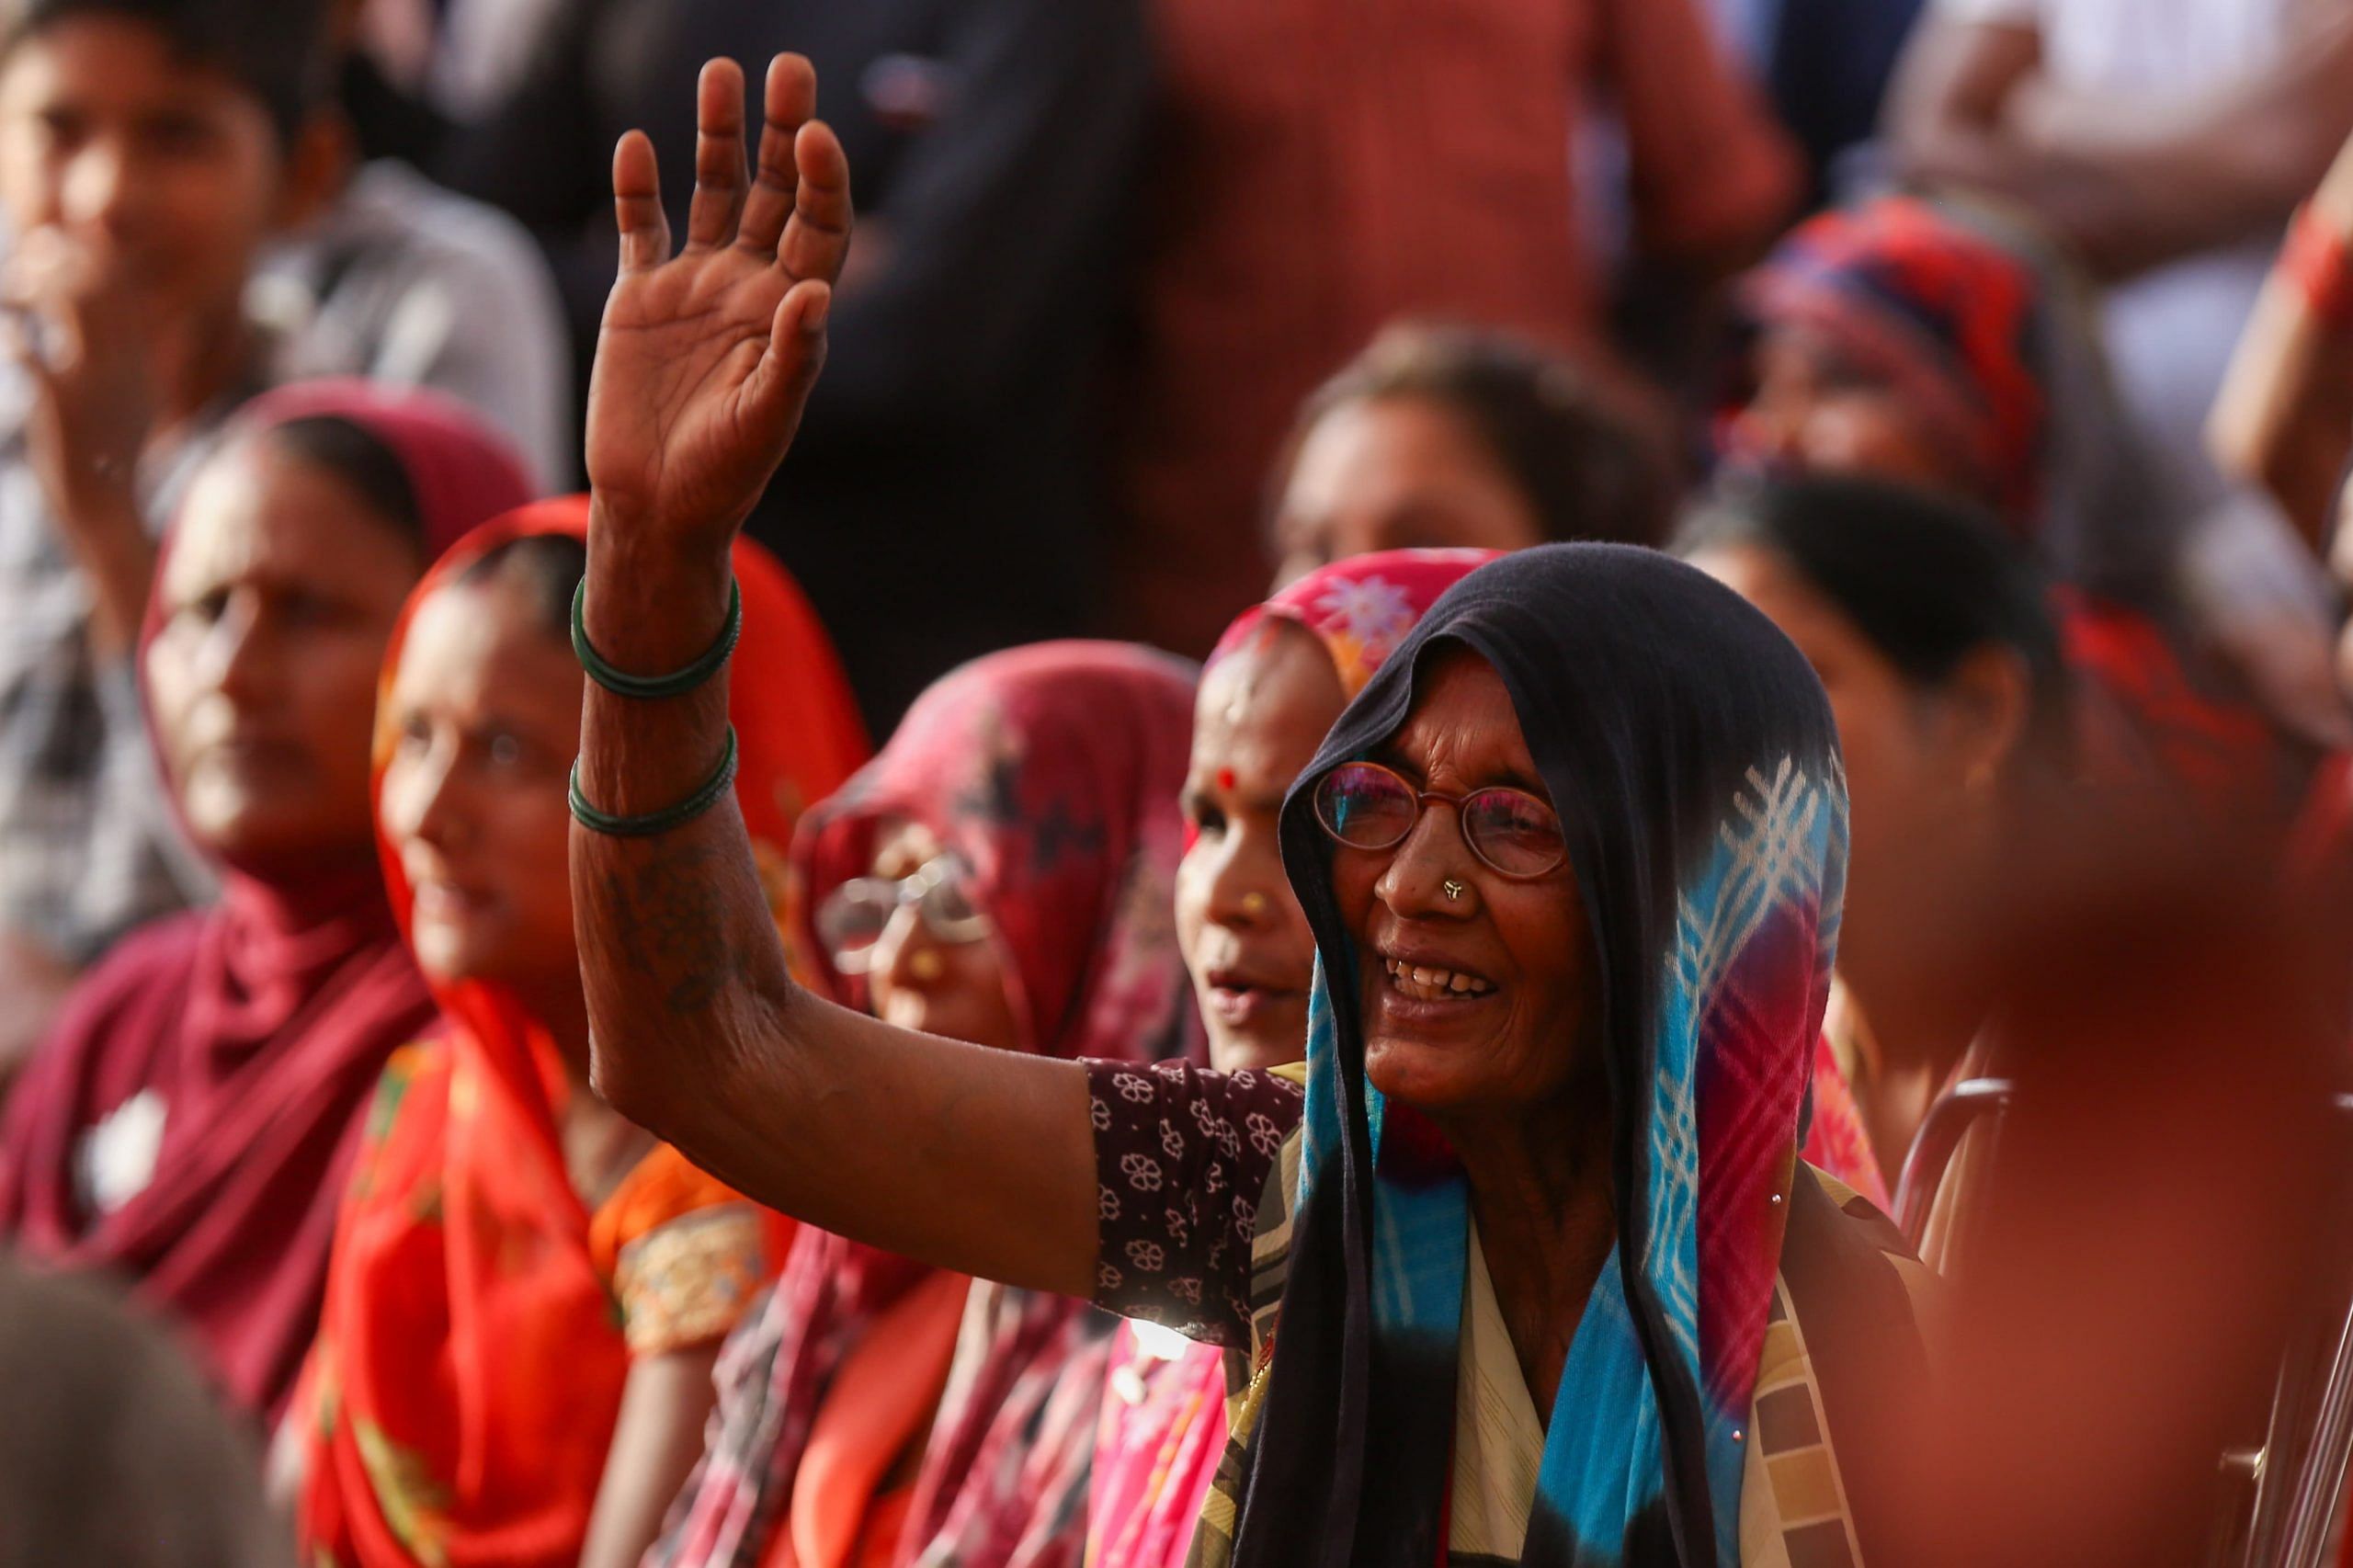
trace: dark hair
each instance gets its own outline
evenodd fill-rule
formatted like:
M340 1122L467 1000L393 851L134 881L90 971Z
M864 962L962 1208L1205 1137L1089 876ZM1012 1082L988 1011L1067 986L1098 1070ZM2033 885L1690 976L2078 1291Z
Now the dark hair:
M268 428L260 438L286 455L325 470L358 493L369 508L422 551L426 536L421 507L409 474L396 451L360 424L337 415L309 415Z
M459 585L480 585L498 579L510 582L526 593L545 631L559 639L569 640L572 603L587 564L585 543L566 534L536 534L513 539L497 545L466 566L454 582Z
M1991 644L2014 652L2028 668L2034 742L2063 748L2070 732L2071 686L2042 572L1989 509L1916 488L1863 478L1817 477L1727 488L1695 508L1677 537L1677 551L1687 556L1712 547L1759 544L1783 560L1829 600L1911 684L1927 688L1943 685L1970 654Z
M1529 501L1548 542L1592 540L1654 545L1663 542L1672 519L1674 491L1665 444L1647 434L1631 414L1578 365L1515 335L1465 327L1408 322L1390 327L1307 400L1275 471L1286 478L1307 435L1325 416L1343 406L1388 399L1419 399L1440 404L1463 421Z
M13 50L27 38L58 23L83 17L116 17L154 28L179 61L220 71L262 104L282 142L290 142L313 112L330 98L334 79L331 40L331 0L0 0L0 55Z

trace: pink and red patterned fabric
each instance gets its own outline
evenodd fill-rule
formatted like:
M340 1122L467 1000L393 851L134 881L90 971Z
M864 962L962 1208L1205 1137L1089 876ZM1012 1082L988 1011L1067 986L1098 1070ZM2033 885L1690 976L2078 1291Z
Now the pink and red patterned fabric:
M870 869L873 845L886 822L918 822L967 869L965 892L992 923L1029 1051L1135 1061L1201 1055L1199 1027L1168 915L1182 833L1176 801L1188 762L1195 670L1189 663L1128 644L1059 642L978 659L942 678L919 699L877 759L804 820L791 857L803 922L828 891ZM904 1511L887 1563L954 1562L961 1568L1076 1568L1083 1550L1088 1479L1112 1323L1063 1298L975 1283L964 1303L961 1335L911 1495L872 1501ZM841 1568L798 1559L785 1521L801 1511L794 1483L839 1372L891 1307L938 1275L919 1265L804 1227L770 1303L729 1342L720 1369L721 1401L703 1463L686 1487L648 1563L711 1568L778 1563ZM813 930L805 933L820 988L857 1004L865 988L832 970Z
M1496 551L1470 549L1417 549L1383 551L1337 561L1307 574L1236 619L1222 637L1207 661L1211 666L1241 647L1271 619L1291 621L1313 633L1330 654L1344 693L1353 699L1440 596L1471 572L1499 557Z

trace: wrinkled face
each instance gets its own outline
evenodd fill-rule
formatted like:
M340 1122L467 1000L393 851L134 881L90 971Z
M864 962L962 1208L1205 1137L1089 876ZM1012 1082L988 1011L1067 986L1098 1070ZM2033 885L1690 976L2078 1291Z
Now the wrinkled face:
M1945 739L1935 696L1914 687L1844 614L1771 551L1745 544L1699 552L1691 562L1740 594L1772 620L1808 659L1829 699L1843 754L1850 808L1850 845L1842 942L1847 952L1867 951L1912 922L1907 914L1936 881L1933 869L1946 858L1938 850L1961 837L1973 813L1961 765Z
M158 590L164 619L144 664L160 747L188 825L201 846L256 873L302 870L318 858L373 855L368 781L377 678L402 602L422 571L418 548L335 474L276 451L266 440L236 448L210 462L190 489Z
M1544 530L1531 503L1461 416L1427 398L1396 397L1345 403L1320 418L1301 444L1280 498L1275 529L1278 589L1331 562L1392 549L1462 547L1510 551L1543 543Z
M384 716L395 737L381 786L379 820L412 889L412 944L421 968L438 982L497 981L527 990L570 980L577 967L568 881L567 771L578 749L583 676L565 638L546 622L525 587L495 574L480 581L445 585L419 606L404 643Z
M1731 463L1773 472L1869 477L1910 483L1982 500L1993 500L1985 479L1946 449L1886 382L1850 362L1822 337L1802 328L1770 329L1760 340L1755 355L1756 392L1726 427L1723 456Z
M1591 942L1573 869L1566 865L1530 880L1506 879L1470 852L1453 806L1432 801L1402 843L1381 852L1333 846L1333 874L1341 916L1358 948L1368 1077L1381 1092L1438 1119L1524 1112L1553 1099L1580 1074L1590 1001ZM1549 801L1506 687L1490 665L1459 650L1427 665L1415 703L1404 724L1371 758L1395 770L1417 790L1456 797L1495 785L1517 789Z
M993 937L969 941L947 941L926 926L916 906L901 905L875 944L867 977L870 1009L876 1017L894 1025L995 1049L1021 1051L1026 1045L1010 998L1009 977L998 941ZM918 824L901 822L886 824L876 839L869 874L892 882L914 875L940 856L941 846L932 832Z
M127 17L83 14L38 28L0 61L0 198L18 240L53 230L71 292L124 291L165 318L213 315L236 307L255 255L290 201L279 139L264 108L222 72L176 58L157 28Z
M1256 635L1210 670L1200 687L1183 805L1194 839L1178 870L1175 908L1179 936L1208 1029L1211 1065L1222 1072L1298 1062L1304 1055L1307 1004L1314 957L1313 940L1281 865L1279 835L1283 798L1346 705L1331 658L1312 633L1291 622L1269 619Z

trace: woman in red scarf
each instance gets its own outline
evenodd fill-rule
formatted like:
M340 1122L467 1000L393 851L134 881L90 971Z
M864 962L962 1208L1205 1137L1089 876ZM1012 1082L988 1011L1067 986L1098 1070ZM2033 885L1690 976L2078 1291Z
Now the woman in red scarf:
M921 698L875 763L802 825L792 864L809 896L802 939L817 957L813 984L895 1023L1006 1050L1131 1060L1199 1054L1199 1028L1169 918L1193 687L1189 665L1129 645L1060 642L992 655L950 673ZM963 1568L1078 1568L1111 1320L1064 1298L978 1282L807 1228L801 1233L769 1306L735 1335L720 1361L721 1408L708 1451L650 1562L702 1568L861 1568L948 1562Z
M774 1266L788 1229L603 1107L586 1086L587 1037L567 893L564 774L577 748L582 675L566 638L569 606L585 562L586 504L572 499L531 506L485 528L419 585L392 640L378 712L376 791L384 873L393 908L442 1012L432 1039L400 1052L386 1072L339 1221L321 1336L288 1428L302 1457L301 1525L306 1562L358 1568L634 1563L699 1449L715 1348ZM800 594L771 559L746 543L735 560L746 613L732 710L743 744L736 795L756 843L784 845L801 805L831 791L864 756L864 737L830 644Z
M2174 499L2152 486L2127 435L2109 426L2096 372L2078 363L2080 332L2029 260L1952 213L1910 198L1890 198L1821 215L1798 228L1746 281L1743 293L1757 335L1750 387L1720 427L1721 456L1729 467L1774 473L1853 474L1910 483L1993 508L2014 540L2058 580L2053 601L2069 666L2078 676L2083 771L2096 786L2142 794L2157 786L2225 825L2281 822L2297 784L2293 763L2271 722L2188 633L2174 591L2180 528Z
M219 869L222 897L213 909L165 918L133 934L84 982L11 1096L0 1138L0 1236L39 1260L130 1277L146 1301L187 1328L231 1399L264 1417L283 1403L313 1333L341 1180L357 1143L358 1115L388 1055L430 1017L430 1000L394 928L377 867L368 805L368 735L376 672L403 597L427 565L472 526L529 498L521 464L484 426L440 399L341 382L293 387L258 400L194 483L162 564L141 649L150 716L188 841Z

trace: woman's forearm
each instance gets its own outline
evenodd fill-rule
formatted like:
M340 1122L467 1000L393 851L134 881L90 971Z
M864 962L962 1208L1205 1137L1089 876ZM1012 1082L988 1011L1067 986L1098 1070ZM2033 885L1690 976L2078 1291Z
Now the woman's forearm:
M751 1198L830 1231L970 1274L1083 1295L1093 1278L1097 1241L1093 1136L1085 1072L1077 1064L968 1046L885 1024L810 995L792 982L741 818L731 800L692 823L647 839L614 838L574 827L572 858L575 923L590 1020L593 1082L609 1103ZM727 679L790 679L791 671L736 670L689 696L649 703L620 698L591 684L585 710L579 778L588 800L604 812L643 813L681 801L708 777L724 747ZM688 665L719 632L727 598L724 569L648 559L600 545L592 524L585 625L597 652L623 669L650 674Z
M593 1082L608 1101L749 1197L828 1230L945 1267L1025 1285L1083 1293L1093 1280L1097 1232L1092 1129L1086 1071L1074 1063L986 1051L888 1026L805 994L792 983L739 812L730 798L699 818L651 837L620 838L574 827L571 887L590 1025ZM652 142L633 131L616 148L612 173L620 267L600 329L585 436L592 507L585 613L588 639L610 665L647 676L688 666L721 633L728 602L731 540L782 461L824 358L825 324L853 222L848 170L837 138L815 119L816 77L805 58L774 58L763 89L756 182L744 156L745 81L733 61L710 61L699 79L697 182L684 250L673 255ZM642 816L688 801L718 765L725 744L729 679L796 679L791 670L736 669L680 698L636 702L591 685L585 702L579 778L586 801L603 813Z
M618 838L574 828L573 856L577 934L590 1017L595 1081L606 1099L667 1139L693 1147L696 1112L740 1048L743 1020L764 1014L791 984L740 817L724 803L700 819L650 839ZM729 580L726 561L686 561L628 546L627 521L598 515L592 520L585 619L591 644L620 669L649 673L682 667L710 644L724 619ZM588 684L578 775L585 797L605 812L632 815L657 811L687 797L708 777L725 745L730 671L688 696L654 702L623 698Z

